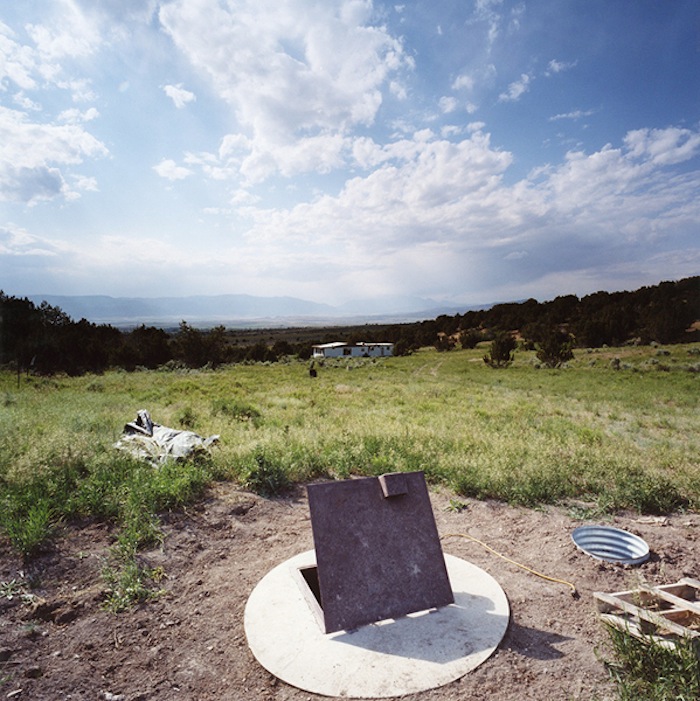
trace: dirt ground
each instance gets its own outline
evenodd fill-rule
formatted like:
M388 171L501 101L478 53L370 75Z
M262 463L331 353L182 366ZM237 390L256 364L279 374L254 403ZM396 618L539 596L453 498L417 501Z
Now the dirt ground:
M104 583L100 573L114 536L101 524L67 527L51 549L26 568L6 545L0 545L0 582L33 581L33 605L16 596L0 595L0 697L24 700L129 701L250 699L254 701L305 701L323 698L287 685L260 667L247 646L243 624L244 606L253 588L276 564L313 547L305 488L300 488L286 498L268 500L220 483L199 506L163 517L164 543L143 557L150 566L164 568L164 596L119 615L102 610ZM658 519L627 515L607 521L645 537L653 553L648 562L636 568L604 564L575 549L569 533L583 522L572 519L565 509L527 510L491 502L464 501L464 510L450 509L451 494L435 490L430 494L440 534L467 533L515 560L554 577L574 582L580 596L574 599L568 586L541 579L499 558L473 541L452 536L443 540L444 551L474 563L495 577L507 594L511 607L511 623L498 651L475 671L441 688L405 697L411 701L502 700L614 699L614 692L600 658L606 639L591 593L632 588L643 582L666 585L686 576L700 578L700 514L681 514Z

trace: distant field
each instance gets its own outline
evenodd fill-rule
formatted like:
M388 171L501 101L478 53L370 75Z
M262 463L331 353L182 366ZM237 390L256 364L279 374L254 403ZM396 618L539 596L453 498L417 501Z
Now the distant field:
M305 362L229 366L216 371L110 372L100 376L40 378L0 373L0 497L4 502L0 524L22 550L29 552L58 519L84 515L112 518L123 525L135 519L134 547L148 536L147 513L195 499L210 479L231 479L262 493L273 494L291 482L402 470L423 470L431 483L444 485L459 495L498 499L529 506L559 502L588 513L627 509L651 513L700 508L700 360L697 344L579 351L567 369L535 369L534 353L518 352L511 368L495 370L481 362L486 349L440 353L429 349L401 359L326 362L311 379ZM112 448L124 425L145 407L156 422L176 428L190 428L203 435L221 434L221 441L208 462L157 471L124 459ZM19 524L31 510L37 532L29 536Z

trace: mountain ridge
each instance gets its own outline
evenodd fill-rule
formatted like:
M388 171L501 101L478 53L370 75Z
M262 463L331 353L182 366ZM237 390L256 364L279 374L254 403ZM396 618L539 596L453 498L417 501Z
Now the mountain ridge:
M96 324L109 324L119 327L137 326L141 324L170 327L183 321L199 327L220 325L245 327L271 325L282 326L297 326L355 322L394 323L409 322L436 317L441 314L455 314L471 309L483 309L491 305L468 307L441 304L434 300L417 297L386 297L367 300L350 300L338 306L310 301L288 296L266 297L242 294L147 297L114 297L106 295L48 295L28 295L33 304L39 305L43 302L58 308L75 320L85 319Z

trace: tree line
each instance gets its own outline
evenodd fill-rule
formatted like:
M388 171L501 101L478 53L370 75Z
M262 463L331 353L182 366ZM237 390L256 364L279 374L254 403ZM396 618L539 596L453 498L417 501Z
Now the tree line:
M571 346L580 348L624 345L630 342L647 344L653 341L663 344L685 343L700 340L700 331L693 326L700 318L700 275L675 282L663 282L656 286L641 288L635 291L610 293L601 291L580 298L575 295L560 296L550 301L540 303L535 299L495 305L485 310L471 311L453 316L446 315L404 327L394 341L413 348L434 344L438 350L448 350L460 343L464 347L474 347L482 340L492 341L498 333L509 333L517 337L523 345L535 348L547 343L555 332L565 333Z
M37 305L28 299L9 296L0 290L0 365L38 374L66 373L72 375L101 372L116 367L133 370L141 367L151 369L169 365L195 368L241 362L275 362L284 357L310 358L313 344L334 340L394 343L396 356L430 345L444 352L458 346L475 347L479 342L512 337L546 355L548 347L560 355L576 347L616 346L629 342L670 344L700 340L700 331L694 327L700 318L700 277L696 276L630 292L599 292L580 298L574 295L566 295L541 303L533 299L496 305L487 309L406 324L376 325L318 330L318 337L294 343L286 339L289 333L270 331L267 339L241 344L223 325L205 330L198 329L183 321L174 333L161 328L142 325L128 331L82 319L76 322L60 309L45 302Z

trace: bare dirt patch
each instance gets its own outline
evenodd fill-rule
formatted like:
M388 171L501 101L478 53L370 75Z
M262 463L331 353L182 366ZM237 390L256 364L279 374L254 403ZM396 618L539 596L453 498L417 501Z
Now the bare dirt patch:
M261 668L248 649L243 626L244 607L251 590L273 566L313 546L305 489L300 488L286 498L269 500L237 490L232 484L219 484L199 506L163 517L164 544L142 556L151 567L163 567L165 595L119 615L103 610L104 582L100 574L114 536L104 524L68 526L49 551L27 567L4 545L0 547L0 582L32 580L35 602L29 605L18 595L0 597L0 697L32 700L123 701L250 699L254 701L305 701L323 698L286 685ZM569 533L583 521L573 520L565 509L527 510L496 503L465 500L462 511L450 509L450 493L433 490L431 497L440 534L467 533L514 559L546 574L575 583L580 596L575 599L567 586L536 577L498 558L471 540L452 536L443 540L444 551L477 564L497 579L511 601L511 624L497 652L474 672L442 688L406 697L409 701L547 699L612 699L615 695L599 656L607 638L597 617L592 592L630 589L644 582L664 585L685 576L698 578L700 516L680 514L662 520L625 515L608 522L643 536L653 550L649 562L632 569L598 562L574 548Z

